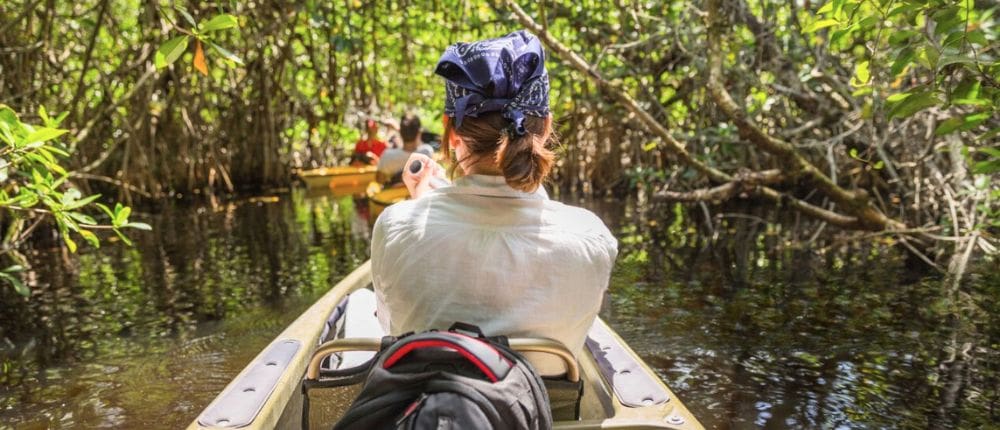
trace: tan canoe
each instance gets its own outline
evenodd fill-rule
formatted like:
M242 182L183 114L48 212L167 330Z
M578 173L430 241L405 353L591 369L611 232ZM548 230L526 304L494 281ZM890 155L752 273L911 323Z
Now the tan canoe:
M336 167L325 167L314 169L297 171L296 174L305 184L309 188L329 188L333 189L342 188L355 188L364 187L375 179L376 166L363 166L359 167L349 166L338 166Z
M289 326L248 365L197 418L190 426L191 430L216 428L267 429L302 429L303 379L317 374L317 349L328 352L344 350L362 351L378 348L379 341L369 322L367 328L357 320L372 319L373 294L366 288L371 280L370 262L366 262L341 281ZM584 387L578 417L558 419L555 423L556 429L702 429L701 424L643 361L602 320L597 320L591 330L586 347L568 375L579 375ZM350 401L353 387L310 389L310 428L329 429L342 410L324 413L316 406L318 394L333 391L343 409ZM550 351L565 357L569 353L557 343L544 339L511 339L511 345L524 351ZM320 345L320 340L333 321L332 332L345 334ZM351 298L345 307L339 306L349 294ZM363 354L363 352L344 353L343 361L348 361L347 354ZM351 330L366 337L350 337Z

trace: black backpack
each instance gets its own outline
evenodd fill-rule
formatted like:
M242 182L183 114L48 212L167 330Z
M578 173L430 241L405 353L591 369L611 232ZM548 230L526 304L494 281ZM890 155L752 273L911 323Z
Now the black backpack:
M486 337L474 326L457 324L447 331L431 331L383 340L383 347L371 363L361 392L333 430L376 429L505 429L550 430L553 424L547 393L542 380L524 357L510 348L505 337ZM458 332L459 329L476 335L471 336Z

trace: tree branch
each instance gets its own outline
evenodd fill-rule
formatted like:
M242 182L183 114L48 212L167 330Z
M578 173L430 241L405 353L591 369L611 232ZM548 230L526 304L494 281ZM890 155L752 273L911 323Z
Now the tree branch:
M667 148L676 155L681 162L690 166L716 183L728 183L734 181L734 176L709 166L694 158L687 151L684 144L676 140L663 125L658 122L625 91L617 84L604 79L595 67L587 63L584 59L564 45L555 40L542 26L538 24L513 0L505 0L504 4L510 9L522 25L537 36L550 50L555 52L565 62L599 85L600 88L619 101L626 109L634 114L654 134L662 140ZM809 216L827 221L833 225L848 229L873 228L873 223L863 222L859 217L840 214L816 206L763 185L758 185L755 189L756 194L780 205L786 205ZM894 228L900 228L903 224L890 220L896 224L886 223L878 224L876 228L886 228L890 225Z
M683 163L690 166L713 181L718 182L727 182L733 179L730 175L714 168L694 158L686 149L684 144L676 140L663 125L644 109L624 90L616 83L604 79L596 68L570 49L556 40L540 25L527 15L525 11L512 0L506 0L506 5L516 16L519 22L542 40L551 50L555 52L568 64L590 78L602 88L608 94L615 98L630 112L636 115L643 124L654 134L659 137L666 147Z
M698 189L693 191L681 192L666 190L657 191L654 195L654 199L685 202L702 202L706 201L717 202L728 200L738 195L757 194L756 189L758 185L779 183L785 179L780 170L772 169L767 171L738 174L732 181L715 187Z
M756 146L769 153L778 157L780 161L792 171L792 175L805 177L821 192L832 200L841 208L858 219L861 228L876 230L887 229L903 229L905 225L886 216L870 204L868 193L863 190L847 190L840 187L796 150L790 143L774 137L768 134L756 125L736 103L721 82L722 59L721 50L721 34L723 27L719 13L721 6L721 0L709 0L706 14L709 42L709 66L708 89L714 101L738 128L743 136Z

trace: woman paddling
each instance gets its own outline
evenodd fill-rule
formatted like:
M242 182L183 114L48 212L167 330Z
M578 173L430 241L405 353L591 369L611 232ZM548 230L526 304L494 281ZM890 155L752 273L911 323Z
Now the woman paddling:
M552 167L554 155L548 148L552 140L548 77L544 65L544 52L538 39L523 30L499 38L452 45L443 53L435 72L445 78L447 119L443 147L453 149L459 172L464 173L452 186L435 188L442 171L426 156L414 154L403 177L415 198L387 208L375 224L372 242L372 269L380 322L390 334L448 328L455 320L477 325L488 335L547 337L561 342L574 352L581 352L586 334L598 313L617 251L617 243L602 221L589 211L550 200L542 185ZM541 374L561 374L561 364L550 356L528 356Z

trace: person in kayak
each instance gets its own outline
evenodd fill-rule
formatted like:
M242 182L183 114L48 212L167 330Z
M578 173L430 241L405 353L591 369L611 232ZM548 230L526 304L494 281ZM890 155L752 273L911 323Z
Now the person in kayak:
M378 138L378 124L372 119L368 119L366 122L367 138L358 140L355 145L351 160L349 164L353 166L370 165L375 164L386 148L386 143Z
M379 159L377 164L376 181L382 184L392 184L401 183L401 176L406 162L412 153L416 152L432 157L435 149L429 145L421 143L421 123L419 117L409 112L400 119L399 133L403 143L401 148L388 148Z
M523 30L494 39L448 46L434 71L445 79L447 121L442 146L454 152L458 172L464 173L449 186L441 186L442 169L424 154L412 154L402 177L415 198L388 207L375 223L372 239L372 273L379 321L390 334L446 328L457 321L478 325L487 335L527 336L553 338L578 354L601 306L617 251L617 241L600 219L589 211L550 200L542 184L554 164L552 122L549 107L549 80L544 64L544 52L538 38ZM527 355L543 376L563 373L560 361L547 355Z

